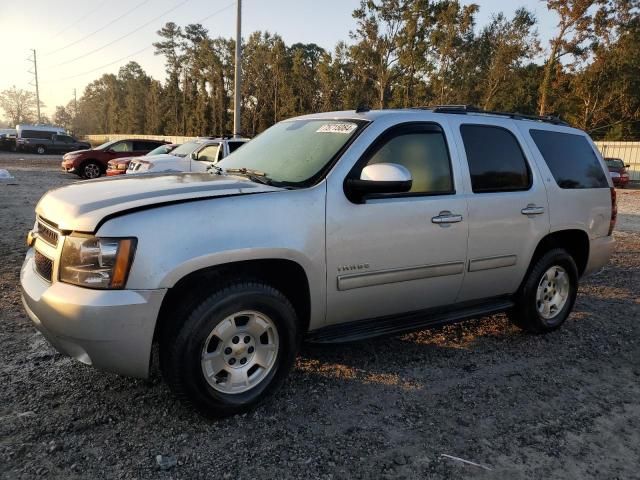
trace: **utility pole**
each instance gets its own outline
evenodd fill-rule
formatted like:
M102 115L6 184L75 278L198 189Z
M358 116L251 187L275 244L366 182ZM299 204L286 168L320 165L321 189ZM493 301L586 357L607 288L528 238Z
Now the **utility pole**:
M241 44L242 40L241 33L241 0L237 0L236 34L235 57L235 68L234 91L234 114L233 131L234 137L239 137L241 130L241 85L242 81L241 62Z
M33 61L34 67L34 72L29 72L34 74L35 78L36 100L37 105L37 109L38 123L41 123L41 114L40 109L39 90L38 77L37 68L37 63L36 50L32 49L33 54L33 58L28 60Z
M74 113L72 123L73 132L75 135L75 129L77 125L76 123L77 115L77 97L76 88L73 89L74 97Z

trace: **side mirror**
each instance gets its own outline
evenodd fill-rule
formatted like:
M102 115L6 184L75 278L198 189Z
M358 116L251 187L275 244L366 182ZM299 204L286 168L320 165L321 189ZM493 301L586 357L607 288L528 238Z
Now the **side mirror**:
M626 168L630 168L631 167L630 164L626 164L625 167Z
M197 152L193 152L190 154L190 158L195 161L196 160L198 160L198 154Z
M379 163L366 166L362 171L359 179L347 179L345 183L345 193L350 200L356 203L362 203L366 196L376 194L407 193L412 188L412 179L411 174L408 169L401 165L390 163Z

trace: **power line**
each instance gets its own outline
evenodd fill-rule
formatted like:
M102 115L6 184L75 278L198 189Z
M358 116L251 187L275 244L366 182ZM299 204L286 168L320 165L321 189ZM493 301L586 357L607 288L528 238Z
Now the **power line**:
M154 47L155 45L151 44L137 51L127 55L119 58L116 60L84 72L46 82L47 83L55 83L64 81L83 76L111 66L125 60L135 56L141 53ZM201 23L229 9L235 5L235 2L232 2L224 7L201 19L194 23Z
M104 6L107 2L106 0L100 3L99 3L97 7L91 10L77 19L77 20L70 24L65 27L50 37L49 36L49 40L57 37L79 23L84 20Z
M65 65L86 57L101 50L108 47L121 40L130 36L164 16L168 14L177 9L185 4L191 0L184 0L175 6L150 20L142 25L110 42L75 58L57 64L48 68L53 68Z
M150 1L151 0L144 0L139 3L118 17L111 21L102 27L77 40L57 49L47 53L46 56L49 56L68 48L81 42L94 35L104 30L126 16Z

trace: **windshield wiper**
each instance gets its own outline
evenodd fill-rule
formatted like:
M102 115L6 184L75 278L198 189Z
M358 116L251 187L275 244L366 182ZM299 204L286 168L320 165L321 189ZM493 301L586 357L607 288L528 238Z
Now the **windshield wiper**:
M243 167L239 168L223 169L224 173L239 174L245 176L254 182L263 184L268 185L272 185L273 183L266 173L256 170Z

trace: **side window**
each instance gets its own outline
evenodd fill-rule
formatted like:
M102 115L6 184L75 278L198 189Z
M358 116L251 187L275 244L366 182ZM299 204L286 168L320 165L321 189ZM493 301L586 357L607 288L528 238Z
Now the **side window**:
M230 141L228 144L229 152L232 153L243 145L245 142Z
M149 142L143 141L134 141L133 144L133 150L138 152L141 151L145 152L151 150L157 146L157 144L153 144Z
M519 143L513 134L505 128L485 125L462 124L460 128L471 176L472 189L474 193L481 193L515 191L528 190L531 184L531 174L526 160Z
M412 187L409 193L418 194L440 194L453 193L453 181L450 161L446 141L442 132L437 126L425 129L418 127L412 129L401 127L399 131L390 138L379 145L365 165L370 165L378 163L393 163L401 165L408 169L412 177Z
M585 137L580 135L533 129L529 131L531 136L543 157L559 187L565 189L604 188L608 188L608 183L599 161L591 146Z
M115 144L110 149L116 152L129 152L133 151L132 148L132 142L130 141L122 141L124 142L119 142Z
M198 160L201 161L216 162L218 157L218 152L219 146L217 143L212 145L208 145L198 152Z

